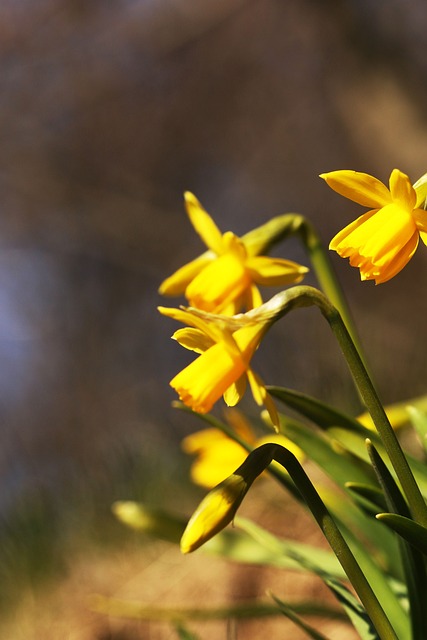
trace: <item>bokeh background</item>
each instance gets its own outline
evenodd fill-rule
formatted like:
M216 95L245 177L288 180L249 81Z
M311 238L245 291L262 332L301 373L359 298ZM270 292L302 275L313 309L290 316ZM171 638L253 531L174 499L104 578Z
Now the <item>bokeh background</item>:
M310 218L325 242L362 210L329 190L317 174L345 167L371 173L385 181L396 166L416 181L426 170L427 140L427 14L423 0L199 0L118 0L114 2L66 0L6 0L0 8L0 205L0 478L1 593L11 638L45 637L69 608L57 602L45 604L46 626L42 635L30 615L27 628L22 626L23 615L11 614L26 585L26 607L40 609L34 590L46 574L75 594L84 580L79 572L102 547L104 560L122 548L122 537L108 507L116 499L136 498L189 513L195 502L186 475L188 464L180 450L180 438L200 426L196 420L173 410L169 380L189 359L169 338L176 326L156 313L160 280L204 249L185 216L182 193L193 190L221 228L241 234L281 213L297 211ZM391 282L381 286L359 282L358 273L333 255L338 276L345 289L383 399L389 403L425 393L426 363L422 350L427 303L421 282L427 266L427 253L422 246L408 267ZM315 311L299 311L275 326L257 357L257 368L267 382L296 388L355 412L359 410L352 385L329 331ZM169 638L166 628L113 629L87 618L81 601L74 630L70 638ZM136 558L123 555L107 562L106 576L91 583L97 591L129 578ZM276 254L305 263L308 258L299 243L291 239L276 249ZM141 554L150 565L158 550Z

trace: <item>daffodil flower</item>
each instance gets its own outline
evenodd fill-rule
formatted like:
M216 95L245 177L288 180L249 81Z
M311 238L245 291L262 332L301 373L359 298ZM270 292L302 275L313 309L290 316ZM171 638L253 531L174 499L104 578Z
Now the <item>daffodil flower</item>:
M248 452L243 446L219 429L213 427L200 430L190 434L183 439L181 444L184 452L195 457L190 470L190 475L193 482L200 486L211 489L233 473L233 471L243 463L247 456ZM253 447L257 447L267 442L280 444L293 452L300 461L304 458L302 451L288 439L280 434L271 434L257 438L245 417L236 409L228 409L226 415L227 420L231 425L236 434Z
M173 336L182 346L199 354L199 357L186 367L170 381L170 385L175 389L183 403L195 411L201 413L208 413L222 395L228 406L234 406L243 398L248 380L254 398L258 405L264 405L267 410L274 425L278 426L278 415L273 401L260 377L251 370L250 362L265 333L274 319L259 312L259 322L249 313L231 317L211 314L191 308L178 309L159 307L160 313L184 323L186 327L175 332ZM267 302L263 307L269 308Z
M257 285L285 285L300 282L308 269L294 262L278 258L256 255L256 244L247 242L230 231L222 234L210 216L192 193L186 192L184 196L187 213L194 228L208 248L206 252L181 268L163 282L159 289L160 294L173 296L184 294L191 306L210 312L231 315L243 309L252 309L262 304L262 298Z
M426 181L422 179L412 187L408 176L395 168L390 175L389 189L379 180L367 174L348 170L342 170L320 175L334 191L358 203L371 209L344 228L332 239L329 248L336 251L340 256L349 258L351 266L359 267L361 280L375 280L376 284L386 282L400 272L409 261L415 252L420 238L427 245L427 213L423 208L426 198Z

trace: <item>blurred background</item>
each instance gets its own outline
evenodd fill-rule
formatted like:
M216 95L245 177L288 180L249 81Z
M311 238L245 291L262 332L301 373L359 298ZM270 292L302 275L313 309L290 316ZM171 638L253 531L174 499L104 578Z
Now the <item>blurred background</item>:
M118 0L114 2L67 0L6 0L0 8L1 126L0 181L0 478L1 595L6 616L22 596L22 585L30 583L26 603L34 605L34 583L51 572L57 580L75 579L69 558L86 544L121 546L121 535L109 509L116 499L139 499L189 513L194 506L179 441L201 424L169 407L174 395L167 382L188 360L188 355L169 339L176 325L157 314L159 282L204 250L185 215L182 193L193 190L222 230L242 234L278 214L295 211L309 217L325 242L362 210L326 188L318 173L345 168L368 172L386 181L395 166L408 174L414 183L426 170L427 128L427 15L423 0L198 0ZM425 393L426 360L418 344L424 336L427 300L418 287L427 266L427 252L422 246L408 266L392 281L379 287L359 281L358 272L336 257L331 256L347 295L383 399L389 403ZM307 392L355 413L361 409L329 330L315 311L298 311L275 326L257 357L257 369L266 381ZM291 239L274 250L279 255L307 264L307 257L299 243ZM86 621L70 638L118 638ZM47 637L31 623L10 638ZM124 637L175 638L153 629ZM77 565L88 566L85 556L78 555Z

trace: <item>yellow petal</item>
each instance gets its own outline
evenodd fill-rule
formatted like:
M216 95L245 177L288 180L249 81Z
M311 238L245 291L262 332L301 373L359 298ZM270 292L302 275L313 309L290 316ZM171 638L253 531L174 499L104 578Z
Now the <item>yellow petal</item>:
M423 209L415 209L412 213L416 226L420 233L422 233L426 234L427 232L427 212Z
M246 267L249 271L254 282L260 285L272 286L277 285L285 285L299 282L303 279L304 274L308 272L308 268L288 260L263 256L257 256L246 260Z
M381 284L389 280L399 273L406 265L412 257L417 249L419 238L418 234L415 232L411 239L393 258L394 259L382 268L378 270L378 274L375 279L376 284Z
M222 336L222 331L213 323L185 309L159 306L158 311L163 315L198 329L203 332L212 339L213 342L217 342Z
M263 300L262 299L261 294L258 288L255 284L251 283L251 284L248 288L245 293L245 301L244 305L247 310L255 309L263 304Z
M268 393L264 384L260 377L254 373L251 369L248 369L247 374L253 396L258 405L264 405L269 415L271 421L276 430L278 430L280 426L280 422L276 407L272 398Z
M197 275L197 274L215 258L215 254L211 251L207 251L196 259L188 263L176 271L162 282L158 290L161 295L176 296L183 294L188 285Z
M187 349L195 352L201 354L213 345L214 343L210 337L198 329L186 327L176 331L173 335L173 338L182 346Z
M427 172L413 185L417 195L416 208L421 208L425 209L427 201Z
M365 222L370 219L373 215L377 213L377 210L371 210L360 216L355 220L349 224L336 234L329 244L329 249L334 250L341 256L345 257L344 252L347 246L346 239L353 231L359 227Z
M393 201L398 203L409 211L412 211L416 203L417 197L416 193L407 175L396 169L394 169L391 174L389 179L390 191Z
M385 185L380 181L374 177L367 174L350 170L341 170L322 174L319 176L324 179L330 187L341 195L359 204L372 208L380 208L391 202L391 194Z
M246 389L246 377L247 376L243 375L234 383L227 389L223 395L225 403L230 407L233 407L238 404L243 397Z
M234 341L243 357L248 365L264 334L268 328L268 324L264 323L258 323L256 324L251 324L235 331L232 336Z
M270 443L275 443L280 445L284 447L294 454L297 459L301 462L305 460L306 456L302 450L290 440L281 434L270 434L256 440L255 446L258 447L263 444ZM278 463L272 462L273 466ZM279 465L282 470L284 469Z
M189 285L184 293L192 306L210 312L219 312L240 296L250 284L250 278L243 264L237 256L233 253L226 253L212 262L199 273Z
M216 440L211 443L193 463L190 470L191 479L195 483L210 489L221 482L229 476L243 463L247 456L247 451L240 445L223 434L222 440Z
M227 423L232 427L233 431L246 441L250 442L254 442L254 436L252 426L249 421L247 417L238 409L234 408L228 408L224 410Z
M217 255L221 255L224 250L224 246L221 232L216 225L211 217L202 206L196 197L192 193L187 191L184 195L186 209L191 222L194 228L208 248L215 252Z
M182 553L188 553L193 551L199 547L221 530L233 520L234 516L244 497L248 488L248 485L242 476L233 474L209 493L200 504L189 521L181 539L180 545Z
M218 343L206 351L171 380L170 385L175 389L183 403L199 413L207 413L225 392L246 370L246 366L242 358L231 352L222 343Z
M222 443L225 439L229 439L223 432L216 428L212 427L213 428L206 428L190 434L181 440L181 446L184 452L188 454L195 454L214 445L218 442Z
M384 207L373 216L362 226L352 234L351 238L356 247L360 247L360 253L365 256L370 258L376 264L383 256L388 255L387 260L393 260L393 253L398 253L401 248L408 242L416 230L415 222L412 215L398 205L391 204Z

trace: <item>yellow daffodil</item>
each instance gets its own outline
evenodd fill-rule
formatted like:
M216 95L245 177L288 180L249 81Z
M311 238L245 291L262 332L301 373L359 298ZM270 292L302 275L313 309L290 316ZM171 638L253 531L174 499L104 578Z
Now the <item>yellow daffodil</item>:
M250 485L243 476L236 474L232 474L210 492L202 501L190 519L180 541L181 552L185 554L193 551L197 549L227 526L233 519Z
M160 285L159 292L164 295L185 295L191 306L210 312L232 315L243 308L252 309L262 304L262 299L257 285L287 285L301 281L308 269L292 261L271 257L256 255L256 244L247 242L229 231L223 234L193 194L187 191L184 195L187 213L193 226L209 250L177 271Z
M209 489L215 486L232 474L234 470L242 464L246 458L248 453L244 447L220 430L215 428L207 428L188 435L182 440L182 447L185 452L196 457L189 472L194 483ZM267 442L272 442L280 444L293 452L299 459L303 459L302 451L289 440L280 434L271 434L257 439L253 431L242 414L236 410L230 409L227 413L227 421L231 423L235 432L249 444L256 447Z
M376 284L386 282L400 272L414 254L420 238L427 245L427 213L423 208L426 197L426 184L421 178L413 187L407 175L394 168L390 176L388 188L379 180L367 174L348 170L336 171L320 175L330 187L340 194L371 209L338 233L330 242L330 249L335 250L340 256L349 258L351 266L359 267L361 280L375 280Z
M264 404L274 425L278 426L278 416L272 399L258 375L254 373L250 367L250 362L263 336L274 319L268 317L269 304L265 303L267 320L254 321L254 316L249 313L231 317L205 313L192 308L178 309L158 307L162 314L184 323L186 327L175 332L173 336L182 346L199 354L199 357L186 367L171 380L170 385L175 389L183 403L195 411L201 413L208 413L222 395L228 406L235 406L243 397L248 380L255 400L259 405Z

